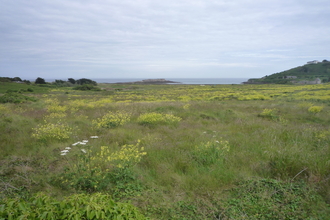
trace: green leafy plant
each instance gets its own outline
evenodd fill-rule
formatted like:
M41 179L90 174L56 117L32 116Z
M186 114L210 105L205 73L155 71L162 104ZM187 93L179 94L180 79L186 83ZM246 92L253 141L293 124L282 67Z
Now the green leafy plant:
M140 191L141 187L137 181L131 167L137 164L146 153L143 147L139 147L140 140L136 145L124 145L117 151L110 150L110 148L105 146L101 146L101 151L94 153L91 149L91 147L87 145L87 140L84 142L79 142L75 143L76 150L69 147L61 152L61 155L67 159L68 165L57 180L64 189L70 187L88 192L92 192L104 190L106 189L112 191L116 195L124 196L125 195L132 195L136 191ZM84 148L79 147L83 144Z
M6 199L0 202L0 218L9 220L24 219L28 220L41 219L67 220L86 219L86 220L93 219L93 220L100 219L135 219L139 220L146 219L134 206L128 203L114 202L110 195L98 193L90 195L82 194L76 194L66 197L62 200L58 200L46 195L40 193L26 201L21 199Z
M26 96L19 93L14 92L10 92L5 94L1 96L0 97L0 103L21 103L30 101L34 102L38 100L33 97Z

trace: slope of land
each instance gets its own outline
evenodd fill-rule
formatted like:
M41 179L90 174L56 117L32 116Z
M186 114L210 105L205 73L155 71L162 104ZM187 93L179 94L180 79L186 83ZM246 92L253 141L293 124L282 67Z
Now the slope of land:
M253 79L249 79L245 84L267 84L272 83L281 84L285 84L289 83L294 84L317 84L326 82L330 82L330 62L326 60L321 61L323 62L313 61L309 62L305 65L297 67L281 72L260 78Z

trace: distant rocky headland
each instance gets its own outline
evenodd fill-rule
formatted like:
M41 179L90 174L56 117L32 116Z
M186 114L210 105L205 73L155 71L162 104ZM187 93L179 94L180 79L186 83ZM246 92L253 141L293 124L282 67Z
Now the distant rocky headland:
M179 83L181 82L177 82L164 79L146 79L141 81L127 82L117 82L120 84L162 84L175 83Z

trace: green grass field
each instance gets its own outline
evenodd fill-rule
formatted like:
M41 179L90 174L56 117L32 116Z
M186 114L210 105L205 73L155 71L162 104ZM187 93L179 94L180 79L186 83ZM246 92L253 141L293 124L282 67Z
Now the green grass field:
M59 88L11 83L0 83L0 99L9 89L14 93L21 89L21 95L35 98L37 101L22 101L15 103L0 103L0 219L7 219L10 201L32 201L40 193L61 201L70 195L110 195L114 201L123 204L131 203L145 217L151 219L330 219L330 84L308 85L130 85L100 84L101 91L80 91L65 87ZM26 219L30 212L17 208ZM102 219L90 214L90 219Z

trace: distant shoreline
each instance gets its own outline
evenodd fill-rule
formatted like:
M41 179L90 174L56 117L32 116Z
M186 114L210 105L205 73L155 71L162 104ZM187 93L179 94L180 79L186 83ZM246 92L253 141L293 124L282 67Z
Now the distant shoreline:
M246 81L250 78L167 78L166 80L175 82L177 82L172 84L176 85L174 84L183 85L211 85L226 84L230 85L231 84L241 84ZM116 84L117 83L121 84L126 83L140 81L147 79L145 78L99 78L79 77L74 77L74 79L85 78L87 78L97 82L98 83ZM60 77L61 78L44 78L46 82L53 82L56 80L62 80L66 81L69 79ZM34 82L36 78L34 78L28 77L30 78L23 78L32 82ZM170 85L172 83L166 83Z
M173 81L164 79L145 79L145 80L129 82L117 82L113 84L170 84L168 83L175 84L180 84L180 82Z

